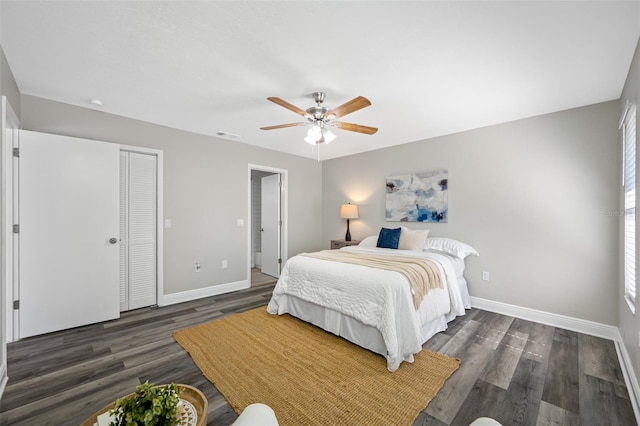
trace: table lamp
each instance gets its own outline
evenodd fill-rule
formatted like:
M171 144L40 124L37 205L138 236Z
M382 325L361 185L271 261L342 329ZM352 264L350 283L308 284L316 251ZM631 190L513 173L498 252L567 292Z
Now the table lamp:
M340 212L340 217L347 220L347 229L345 237L345 241L351 241L351 235L349 229L349 223L350 219L358 219L358 209L357 205L353 205L349 203L341 205Z

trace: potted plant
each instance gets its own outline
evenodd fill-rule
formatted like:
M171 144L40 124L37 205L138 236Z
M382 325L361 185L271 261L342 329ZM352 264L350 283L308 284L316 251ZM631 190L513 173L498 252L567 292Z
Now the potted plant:
M117 400L113 409L110 413L115 418L109 426L175 426L180 424L179 409L178 405L180 401L179 397L182 390L174 383L162 386L154 386L147 381L143 384L136 387L136 392Z

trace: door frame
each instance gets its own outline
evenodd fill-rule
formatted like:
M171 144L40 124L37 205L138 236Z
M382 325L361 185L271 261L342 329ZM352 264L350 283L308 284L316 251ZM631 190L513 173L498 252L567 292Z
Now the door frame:
M248 287L251 287L251 265L252 243L252 196L251 173L253 170L273 173L280 175L281 187L280 189L281 193L280 217L282 222L280 240L281 238L280 253L282 261L280 267L280 271L288 258L288 170L255 164L248 164L247 185L248 196L247 209L247 264L247 277Z
M163 183L163 151L155 149L128 145L120 145L120 152L125 151L150 155L154 155L157 157L156 172L156 201L157 205L156 214L156 286L156 302L158 306L165 306L164 292L163 241L164 230L163 199L164 190Z
M7 140L7 130L12 129L19 139L20 122L6 96L1 96L0 101L0 132L0 161L2 165L0 175L0 191L2 199L0 201L0 316L1 337L0 342L2 346L0 361L0 399L8 382L7 365L7 342L14 340L13 332L14 324L13 318L14 314L13 306L14 290L13 225L13 152L14 136L11 140Z
M17 175L16 164L13 155L13 149L19 147L19 142L15 144L16 140L6 141L6 130L10 128L17 132L17 139L19 140L20 121L5 96L1 96L3 109L6 113L2 114L2 152L1 156L3 160L2 181L2 252L2 280L4 310L3 314L4 326L4 340L3 344L17 340L17 313L13 308L13 300L17 300L17 276L16 238L13 233L13 224L16 223L14 201Z

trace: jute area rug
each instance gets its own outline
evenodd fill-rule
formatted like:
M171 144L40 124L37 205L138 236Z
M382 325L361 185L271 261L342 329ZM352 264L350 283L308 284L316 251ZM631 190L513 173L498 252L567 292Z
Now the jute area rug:
M239 413L251 403L260 402L272 406L280 425L411 425L459 365L459 360L424 349L416 355L414 364L405 363L394 373L387 371L385 358L307 323L287 315L277 316L268 314L265 306L176 332L173 338L188 351L198 367L225 397L234 410Z

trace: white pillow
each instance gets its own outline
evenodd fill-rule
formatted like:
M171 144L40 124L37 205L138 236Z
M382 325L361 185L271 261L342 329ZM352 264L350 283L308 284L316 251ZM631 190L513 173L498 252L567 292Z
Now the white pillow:
M375 247L377 246L377 242L378 236L374 235L375 236L371 236L367 237L361 241L358 245L358 246L363 247Z
M471 246L453 239L437 237L435 238L427 238L424 247L425 250L438 250L452 255L464 260L469 255L479 256L479 253Z
M399 242L398 249L405 250L411 250L422 251L426 243L427 238L430 231L426 229L422 230L411 230L402 226L401 233Z

